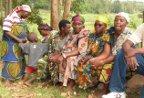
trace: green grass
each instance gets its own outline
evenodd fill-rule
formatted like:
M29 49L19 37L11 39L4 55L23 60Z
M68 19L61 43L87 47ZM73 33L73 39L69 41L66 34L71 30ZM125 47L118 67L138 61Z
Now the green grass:
M0 83L0 98L2 97L3 98L64 98L66 97L62 97L61 94L62 92L66 91L66 89L62 90L61 89L59 86L47 85L49 86L42 87L41 83L36 83L29 87L23 87L19 84L13 84L16 86L10 87L5 87L3 83ZM77 92L79 93L77 95L73 95L72 98L87 98L89 91L83 90L77 88L76 91Z

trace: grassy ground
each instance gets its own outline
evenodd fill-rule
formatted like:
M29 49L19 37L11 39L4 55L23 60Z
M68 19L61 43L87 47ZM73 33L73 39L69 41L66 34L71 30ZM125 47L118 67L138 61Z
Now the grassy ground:
M65 91L66 91L66 89L62 89L58 86L54 86L50 85L42 86L42 83L36 83L29 87L26 87L16 83L12 84L12 86L5 86L5 84L4 83L0 83L0 98L68 98L70 97L65 97L61 96L61 93ZM86 98L89 92L90 91L78 89L75 91L79 93L76 95L74 95L70 98Z
M32 85L28 87L22 85L17 83L14 83L10 86L5 86L5 84L4 83L0 83L0 98L84 98L88 98L88 96L93 91L95 90L89 89L85 90L78 88L75 89L76 94L72 94L71 97L69 96L65 96L65 97L61 95L62 93L67 91L66 89L62 89L60 86L48 85L43 86L42 83L35 83ZM134 92L129 92L131 93L127 93L127 98L139 98L139 96L138 92L132 93ZM89 97L90 98L101 98L100 96L102 95L102 91L98 91L94 93L95 95L95 97Z

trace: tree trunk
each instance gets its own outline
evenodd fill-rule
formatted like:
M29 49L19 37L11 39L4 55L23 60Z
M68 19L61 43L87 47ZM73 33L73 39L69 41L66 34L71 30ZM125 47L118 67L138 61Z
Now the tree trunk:
M5 16L7 16L12 9L12 0L5 0L4 4L5 12Z
M63 19L67 19L69 16L69 14L71 6L72 0L65 0L64 10L63 15Z
M59 17L59 2L58 1L60 0L51 0L51 25L53 29L58 29Z

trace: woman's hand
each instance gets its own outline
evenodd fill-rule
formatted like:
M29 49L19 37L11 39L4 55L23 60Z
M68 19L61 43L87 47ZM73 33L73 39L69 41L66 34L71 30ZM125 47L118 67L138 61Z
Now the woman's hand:
M27 41L27 39L18 39L18 42L21 43L26 43Z
M63 56L61 54L57 53L54 53L49 56L49 60L55 62L61 62L63 60Z
M94 67L98 67L104 65L104 61L102 60L100 60L96 58L93 58L88 61L88 62L94 66Z
M126 58L126 62L129 67L134 71L138 68L136 67L139 66L139 65L135 56L130 56L132 57L124 57Z
M135 56L136 52L137 53L136 49L132 48L128 49L125 53L125 57L128 58L134 56Z
M88 60L89 62L89 59L93 58L90 56L86 56L84 57L78 62L83 64L86 63Z

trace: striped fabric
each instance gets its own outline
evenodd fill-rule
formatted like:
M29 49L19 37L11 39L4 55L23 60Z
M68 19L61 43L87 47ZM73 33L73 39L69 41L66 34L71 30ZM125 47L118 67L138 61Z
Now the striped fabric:
M14 13L8 15L4 20L3 25L3 30L10 31L11 31L11 28L14 23L21 23L22 21L22 20L18 15L16 12L12 12Z

